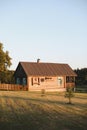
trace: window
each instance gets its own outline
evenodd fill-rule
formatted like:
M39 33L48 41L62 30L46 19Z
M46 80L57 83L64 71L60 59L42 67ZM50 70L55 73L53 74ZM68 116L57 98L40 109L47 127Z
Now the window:
M34 85L40 85L40 78L36 77L32 77L31 79L31 83L32 87Z
M23 78L23 82L22 80L24 86L25 85L27 84L26 78Z
M20 78L17 78L16 80L16 84L20 84Z
M37 81L37 78L33 79L36 81Z
M61 77L57 77L58 87L64 87L64 77L60 76Z
M60 85L62 85L62 79L58 79L59 86Z
M58 86L62 86L63 84L63 77L58 77Z

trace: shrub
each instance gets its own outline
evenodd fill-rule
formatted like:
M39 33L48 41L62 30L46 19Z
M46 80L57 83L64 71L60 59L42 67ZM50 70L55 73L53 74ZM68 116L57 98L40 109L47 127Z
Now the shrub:
M73 91L73 87L68 87L66 88L65 97L69 99L69 102L67 103L72 104L71 99L74 95Z
M45 89L41 89L41 96L45 96Z

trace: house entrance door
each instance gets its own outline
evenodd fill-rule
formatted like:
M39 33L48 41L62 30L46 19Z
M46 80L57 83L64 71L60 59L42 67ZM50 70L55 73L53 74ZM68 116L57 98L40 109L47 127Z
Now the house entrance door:
M64 82L63 77L58 77L58 86L60 87L64 87Z

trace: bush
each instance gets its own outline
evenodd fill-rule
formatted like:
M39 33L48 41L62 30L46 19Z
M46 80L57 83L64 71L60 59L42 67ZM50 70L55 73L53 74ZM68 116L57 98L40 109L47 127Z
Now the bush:
M74 95L73 91L73 87L68 87L66 88L65 97L69 99L69 102L67 103L72 104L71 99Z
M41 96L45 96L45 89L41 89Z

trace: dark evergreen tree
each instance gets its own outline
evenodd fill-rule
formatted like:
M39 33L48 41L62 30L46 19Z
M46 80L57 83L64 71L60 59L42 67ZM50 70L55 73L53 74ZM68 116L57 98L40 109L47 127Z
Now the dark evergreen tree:
M73 70L75 71L77 75L76 80L76 85L78 86L82 86L83 85L87 87L87 68L84 68L80 69Z

